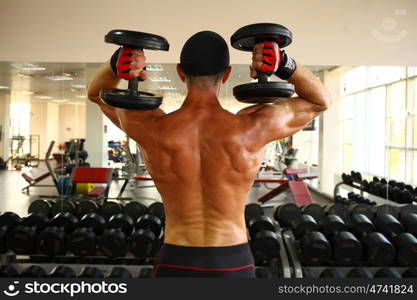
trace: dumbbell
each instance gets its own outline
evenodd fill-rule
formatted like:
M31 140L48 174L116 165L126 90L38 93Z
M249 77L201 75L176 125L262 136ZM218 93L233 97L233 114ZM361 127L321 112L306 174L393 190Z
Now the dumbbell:
M362 176L360 172L351 171L351 178L353 182L360 183L362 182Z
M148 208L148 214L157 216L162 222L164 225L165 223L165 216L164 207L162 202L153 202Z
M19 277L19 273L18 272L13 266L7 265L1 265L0 268L0 278L11 277Z
M153 270L152 268L144 267L146 268L141 268L138 274L138 278L152 278Z
M10 250L17 254L27 255L32 254L36 251L36 243L37 235L48 225L49 221L48 217L41 213L32 213L27 217L23 219L22 223L13 229L7 236L7 244Z
M276 42L280 49L288 46L292 41L292 33L285 27L279 24L261 23L244 26L239 29L232 35L230 40L232 47L239 50L252 52L255 44L267 41ZM272 74L274 72L258 72L258 82L245 84L236 86L233 89L233 94L238 101L249 103L273 103L275 98L286 98L291 97L294 92L294 86L287 82L269 82L268 79Z
M139 218L147 213L147 207L144 205L136 201L131 201L125 205L123 209L124 213L130 216L135 223Z
M301 211L298 206L292 203L288 203L277 206L277 207L274 212L274 219L280 223L281 227L288 227L291 225L291 221L295 219L298 219L301 215Z
M398 218L398 213L395 207L389 204L381 204L373 207L372 209L374 213L374 218L377 218L383 215L384 215L388 214L393 216L396 218Z
M326 214L331 215L336 215L340 217L345 223L349 220L349 211L345 205L340 203L333 203L335 204L330 204L325 206L324 209Z
M417 214L407 214L400 219L403 226L405 227L406 231L412 234L416 237L417 237Z
M412 213L413 214L417 214L417 205L409 204L405 204L397 207L398 213L399 218L401 219L405 216Z
M78 224L78 220L75 216L68 212L64 212L58 214L52 219L47 227L38 235L37 242L37 247L39 252L45 255L51 256L56 255L62 255L66 253L66 236L70 234L77 228Z
M102 254L108 257L121 257L125 256L127 252L127 248L126 241L128 236L130 236L134 227L134 223L132 219L127 215L121 213L111 217L107 224L107 228L98 241L98 248Z
M135 231L130 238L129 243L129 251L136 257L144 258L153 255L156 249L158 238L162 230L163 224L161 220L157 216L150 214L146 214L139 218L135 226Z
M53 270L49 273L48 277L53 278L75 278L77 277L75 273L70 267L66 266L57 266L52 269Z
M84 267L78 276L78 278L103 278L105 277L103 272L97 268L95 267Z
M335 215L328 215L323 218L321 224L322 232L330 239L333 251L333 254L336 264L343 265L351 265L361 260L363 251L362 246L360 242L351 232L347 231L348 229L344 222L339 216Z
M38 199L30 203L28 210L28 214L37 213L41 213L48 217L52 216L51 215L52 204L56 202L54 201L48 201L44 199Z
M362 203L353 203L348 206L348 209L350 216L351 219L354 214L360 214L365 215L368 219L372 220L374 216L374 214L371 207L369 205Z
M361 203L365 204L370 205L370 206L375 204L375 202L368 200L370 199L365 198L362 196L353 192L349 192L348 195L349 203L345 203L347 204L356 203Z
M94 200L89 200L85 199L76 204L76 216L80 219L87 214L94 213L98 213L100 208L96 201Z
M100 213L104 218L106 221L107 223L111 217L115 215L123 213L123 207L120 203L113 201L107 201L103 203L103 204L100 208Z
M113 267L109 273L110 274L106 277L109 278L123 278L127 279L128 278L132 278L132 275L130 271L125 268L121 267Z
M376 271L374 275L374 278L402 278L401 274L399 273L397 269L390 267L384 267L386 268L382 268Z
M405 266L417 266L417 239L412 233L404 232L404 228L400 222L396 218L391 215L382 215L376 219L375 223L378 230L391 240L391 242L395 245L397 252L397 261L400 265Z
M51 208L50 217L52 218L59 214L64 212L68 212L74 215L76 214L76 207L74 202L68 199L60 199L52 203Z
M412 267L407 269L402 273L402 277L405 278L417 278L417 267Z
M138 77L129 80L128 90L115 89L111 90L100 90L100 98L108 105L126 109L140 109L138 110L154 109L158 108L162 102L162 96L155 95L151 93L147 93L138 91ZM119 45L130 48L169 51L169 45L166 39L161 36L140 32L124 30L111 30L105 37L105 42Z
M106 224L105 219L100 215L96 213L91 213L84 215L79 224L79 227L72 232L69 236L67 240L67 249L75 255L78 256L93 256L96 252L96 245L97 237L101 235L104 232Z
M326 213L325 212L324 207L319 204L315 203L310 203L312 204L303 205L301 208L301 213L304 214L312 216L316 221L316 222L320 222L325 216Z
M41 267L37 265L32 265L22 270L20 274L20 277L25 278L40 278L47 277L47 274L45 270Z
M332 250L330 244L325 236L319 230L319 226L312 216L308 215L301 215L300 217L292 220L291 223L291 229L296 239L300 240L300 250L304 261L309 265L322 265L326 261L331 259Z
M342 180L344 184L352 186L351 185L353 184L351 176L345 173L342 173L341 178L342 176Z
M376 228L372 222L367 216L360 214L354 214L351 218L350 222L351 229L357 238L361 240L364 248L365 258L368 263L372 266L383 266L390 265L394 262L396 254L396 250L392 243L380 232L376 232Z
M8 251L7 242L7 237L8 233L16 227L21 224L22 220L18 215L12 212L6 212L1 215L0 216L0 253L5 253Z
M320 273L319 278L345 278L344 274L338 269L334 268L326 268Z
M370 188L369 182L365 179L363 181L362 179L361 185L361 189L366 192L369 192L369 188Z
M279 240L276 234L276 230L273 221L268 217L264 215L261 215L249 221L248 227L251 240L250 244L255 257L261 259L265 260L269 260L273 258L278 257L281 249Z
M247 228L249 225L250 220L257 218L259 216L264 215L264 212L262 206L257 203L250 203L245 206L244 217L245 215L245 223Z
M357 267L352 269L346 274L346 278L373 278L373 276L369 269L367 268L361 267Z

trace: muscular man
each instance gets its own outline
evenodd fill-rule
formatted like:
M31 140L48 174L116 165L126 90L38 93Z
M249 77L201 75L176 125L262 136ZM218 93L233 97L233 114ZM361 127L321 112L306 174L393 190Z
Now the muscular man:
M231 72L228 47L223 38L214 32L204 31L194 35L185 43L177 69L179 77L187 86L187 95L181 107L172 113L166 114L160 109L144 111L119 109L104 105L99 96L100 89L115 89L120 81L119 75L125 78L139 77L144 81L147 77L144 54L141 50L124 49L114 54L110 62L103 64L88 86L88 98L99 105L104 114L116 125L141 146L147 169L163 199L166 217L165 238L154 265L155 277L254 277L254 264L248 243L244 215L245 203L262 159L264 146L271 141L292 135L330 106L330 97L328 92L313 74L300 64L296 67L292 60L277 48L266 59L264 44L259 44L254 48L251 76L255 78L259 70L265 71L266 60L275 60L276 74L294 84L298 97L283 99L276 105L263 104L250 106L234 114L222 108L218 98L221 85L226 82ZM130 70L123 72L120 61L130 56Z

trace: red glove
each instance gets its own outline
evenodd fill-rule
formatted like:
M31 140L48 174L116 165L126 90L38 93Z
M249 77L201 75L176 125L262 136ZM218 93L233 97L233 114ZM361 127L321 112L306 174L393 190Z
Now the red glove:
M263 51L263 63L260 71L263 72L268 73L266 74L271 75L277 71L281 63L281 52L277 42L266 41L262 44L264 44Z
M129 74L130 70L131 59L132 51L135 49L131 48L123 47L124 48L119 48L113 55L110 61L110 63L114 73L119 77L124 79L129 80L133 79L133 75Z

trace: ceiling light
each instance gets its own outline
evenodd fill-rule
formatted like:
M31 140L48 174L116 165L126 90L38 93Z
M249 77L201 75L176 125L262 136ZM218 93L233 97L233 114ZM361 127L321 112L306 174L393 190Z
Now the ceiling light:
M23 63L19 64L12 64L10 65L20 70L29 71L39 71L47 69L39 66L34 64L28 63Z
M34 96L34 98L39 99L52 99L52 97L50 96L40 95L36 95L38 96Z
M150 65L146 65L146 70L149 71L163 71L163 68L161 64L148 64Z
M71 87L79 89L84 89L87 87L85 85L79 84L71 84Z
M49 80L54 81L62 81L73 80L73 78L67 75L51 75L53 76L49 76L45 77Z
M168 78L164 76L162 77L150 77L149 79L153 82L170 82L172 81Z
M60 103L64 103L70 101L66 99L55 99L51 101L54 101L52 102Z
M10 87L5 86L1 86L0 84L0 90L10 89L8 88Z
M162 90L176 90L176 87L170 86L161 86L157 89Z
M29 78L33 77L33 75L20 73L21 72L17 72L17 75L24 78Z

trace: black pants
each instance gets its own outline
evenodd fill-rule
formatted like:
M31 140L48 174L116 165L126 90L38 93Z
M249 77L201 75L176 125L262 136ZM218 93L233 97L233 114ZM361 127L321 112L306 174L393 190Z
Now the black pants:
M177 246L169 244L163 244L157 256L154 266L154 277L212 277L235 278L255 278L254 263L253 257L249 245L246 243L240 245L221 247L189 247Z

